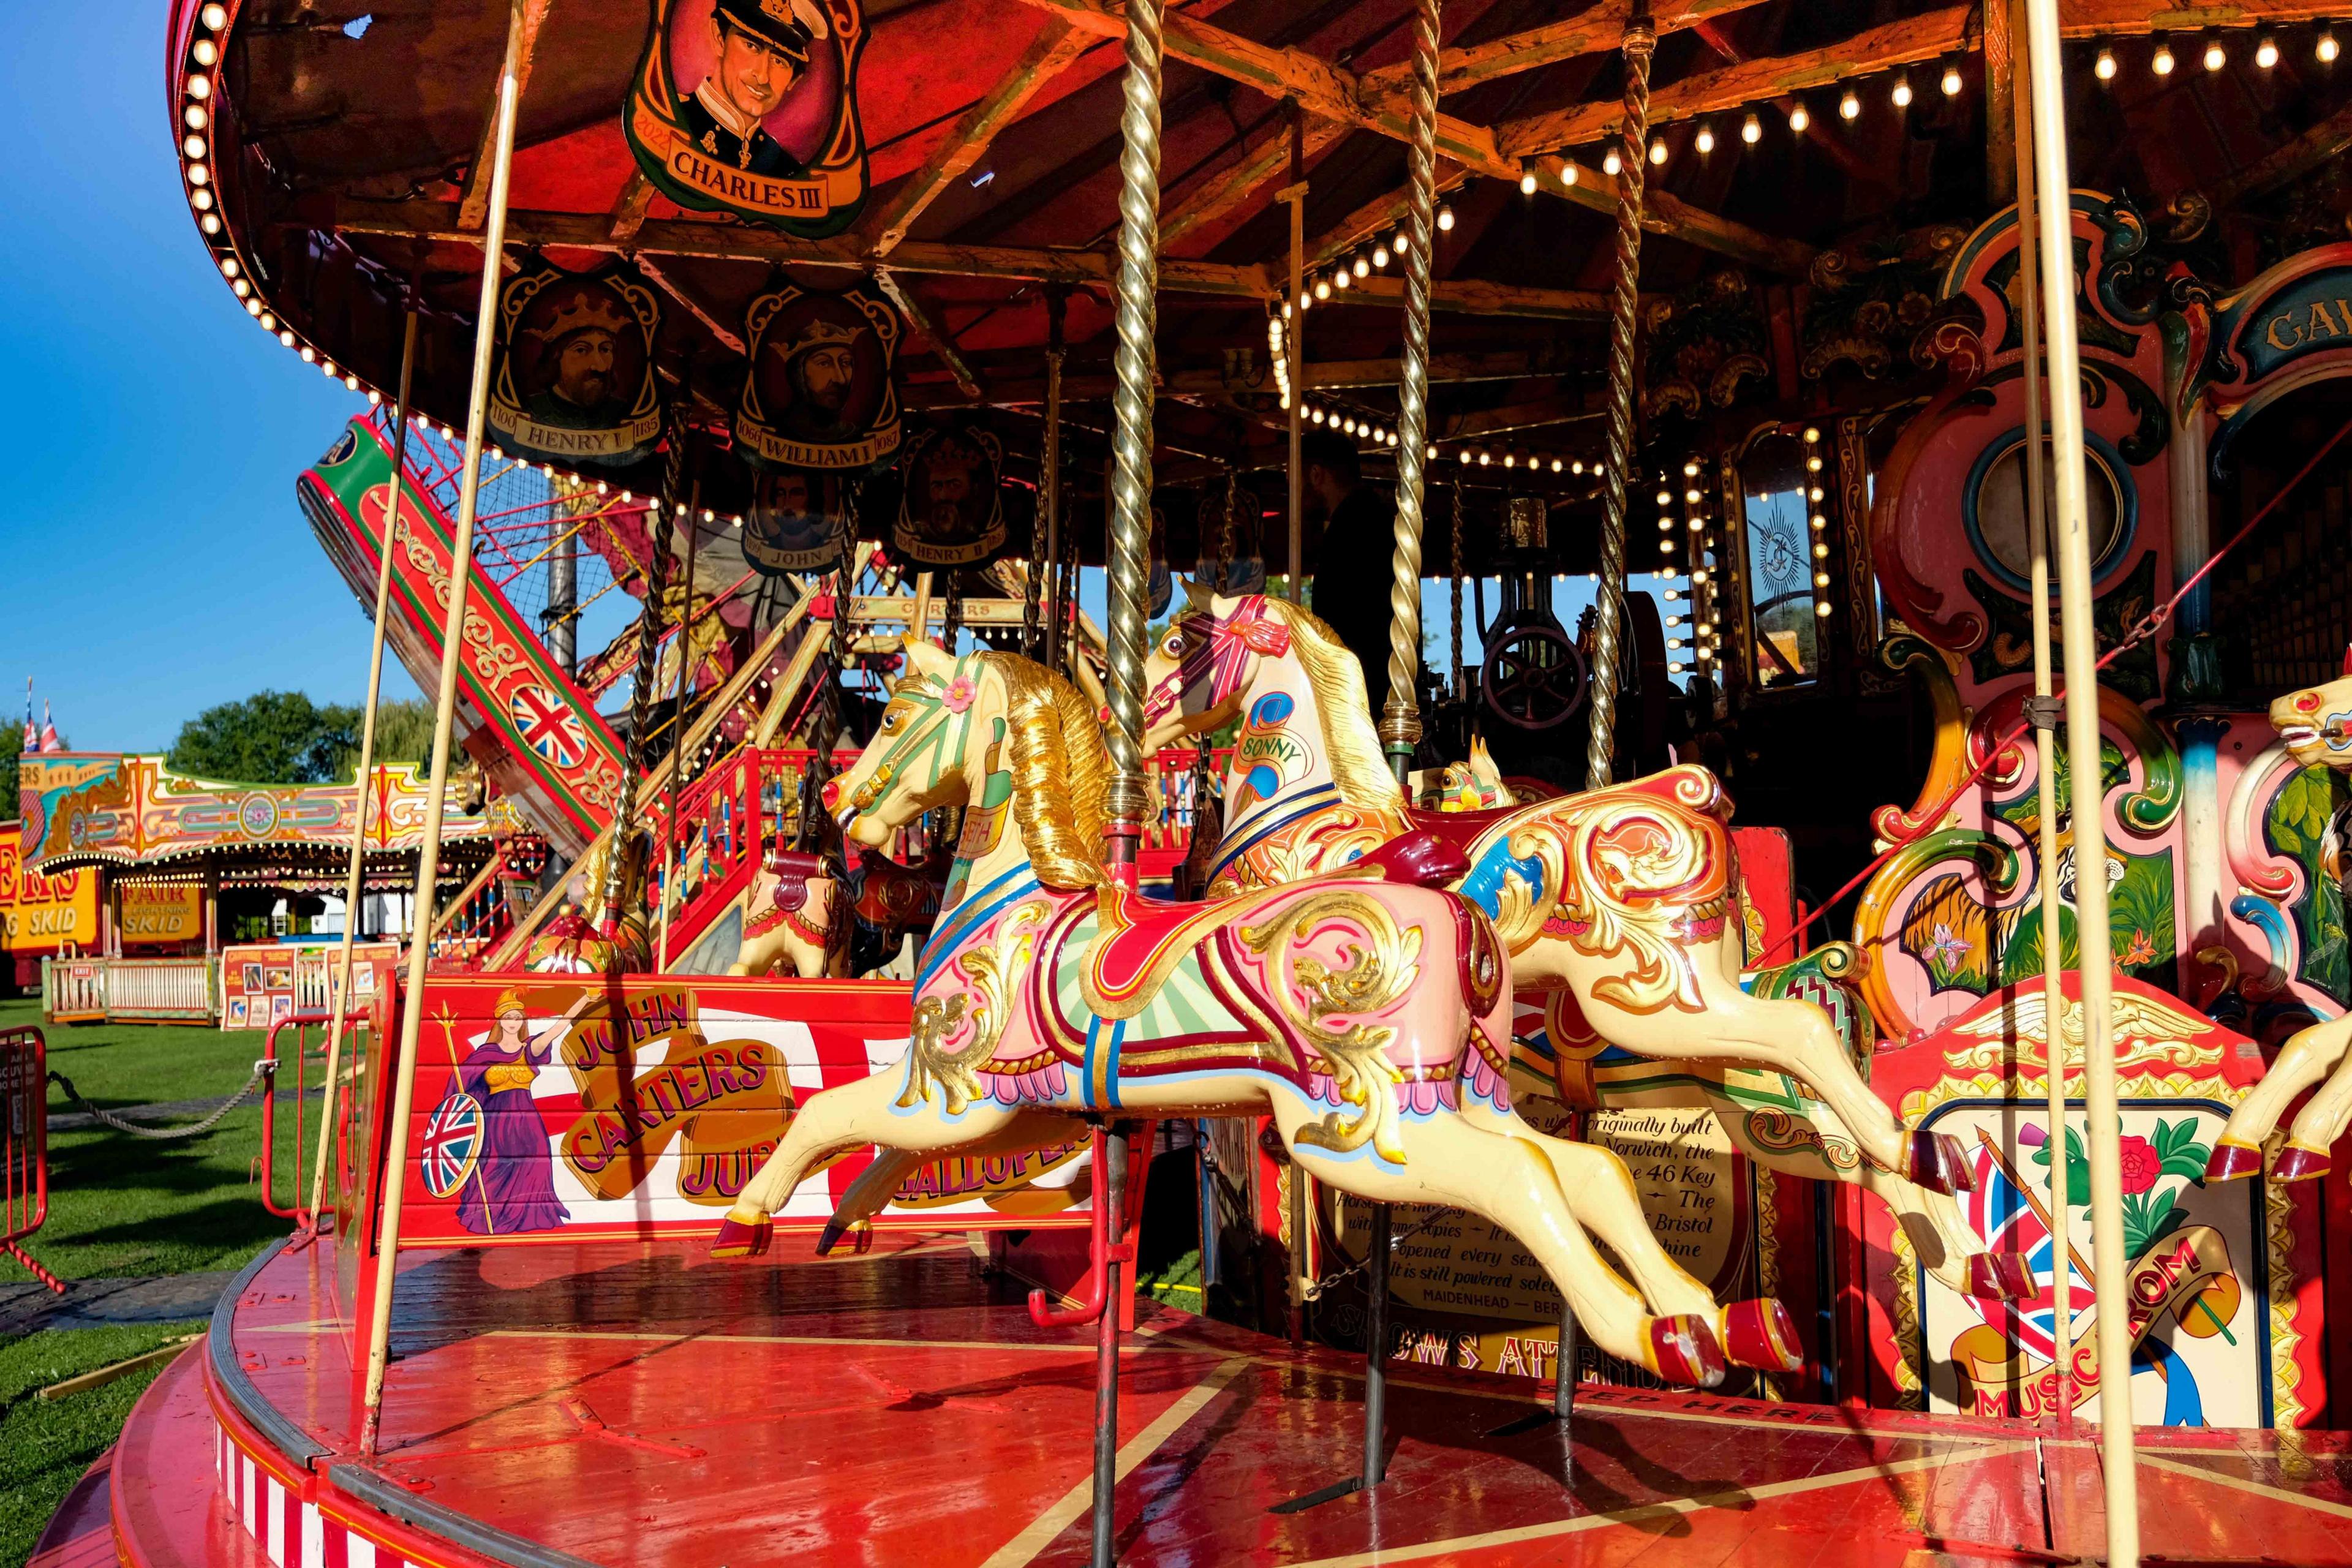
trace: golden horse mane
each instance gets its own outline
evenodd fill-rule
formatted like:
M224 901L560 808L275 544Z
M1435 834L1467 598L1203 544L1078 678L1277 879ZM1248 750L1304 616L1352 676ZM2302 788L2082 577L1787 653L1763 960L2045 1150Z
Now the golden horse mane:
M1087 702L1065 678L1036 664L1006 653L985 650L980 657L1002 679L1009 696L1006 721L1011 763L1013 816L1034 870L1043 883L1060 891L1103 886L1108 879L1099 859L1111 768L1099 726Z
M1266 609L1292 630L1292 644L1317 700L1327 753L1336 786L1344 803L1363 809L1396 812L1403 804L1393 774L1383 753L1370 711L1368 692L1360 661L1327 624L1302 606L1269 595L1264 600Z

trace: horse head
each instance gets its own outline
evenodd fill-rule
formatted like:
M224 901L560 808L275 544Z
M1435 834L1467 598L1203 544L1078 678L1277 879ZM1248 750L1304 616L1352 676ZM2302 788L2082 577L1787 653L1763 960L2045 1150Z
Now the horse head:
M1004 700L1002 689L982 654L956 658L926 642L911 639L905 647L906 671L894 685L874 739L851 766L825 785L824 805L837 815L845 834L859 844L881 848L897 829L933 808L963 803L969 793L966 753L974 733L986 733L986 725L975 721L1002 714Z
M1188 605L1148 655L1145 665L1144 749L1156 750L1184 737L1220 729L1237 716L1248 691L1255 660L1289 652L1292 632L1262 595L1218 595L1187 583Z
M2270 706L2269 718L2295 763L2352 772L2352 650L2347 650L2344 678L2317 686L2294 691L2277 700Z

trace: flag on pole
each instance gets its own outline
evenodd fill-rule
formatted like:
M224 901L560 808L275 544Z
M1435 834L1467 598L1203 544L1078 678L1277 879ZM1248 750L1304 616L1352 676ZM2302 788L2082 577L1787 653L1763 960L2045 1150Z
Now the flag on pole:
M33 679L28 675L26 682L26 705L22 742L20 752L32 752L38 750L39 739L33 714Z
M43 700L43 724L40 731L38 751L45 753L62 752L65 748L54 723L47 700Z

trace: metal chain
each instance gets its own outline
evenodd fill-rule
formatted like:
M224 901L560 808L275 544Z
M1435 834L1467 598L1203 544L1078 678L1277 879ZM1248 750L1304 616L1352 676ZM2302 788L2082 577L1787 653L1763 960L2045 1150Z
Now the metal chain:
M198 1136L214 1129L228 1113L253 1095L257 1088L274 1078L278 1063L266 1060L258 1062L244 1086L197 1122L162 1129L130 1121L100 1107L81 1096L70 1079L56 1069L47 1070L47 1079L61 1087L68 1100L99 1122L116 1130L152 1141L173 1141Z
M1370 1268L1372 1256L1369 1248L1363 1259L1311 1281L1304 1288L1303 1300L1309 1302L1318 1300L1325 1291ZM1442 1206L1433 1210L1420 1223L1391 1235L1390 1247L1391 1254L1401 1245L1441 1220L1459 1211Z
M1602 788L1612 781L1615 708L1619 691L1629 484L1634 445L1633 387L1649 97L1649 68L1656 38L1645 16L1638 9L1626 25L1622 44L1624 80L1616 211L1616 244L1609 366L1607 453L1603 491L1604 510L1592 653L1590 666L1591 700L1587 755L1587 788Z

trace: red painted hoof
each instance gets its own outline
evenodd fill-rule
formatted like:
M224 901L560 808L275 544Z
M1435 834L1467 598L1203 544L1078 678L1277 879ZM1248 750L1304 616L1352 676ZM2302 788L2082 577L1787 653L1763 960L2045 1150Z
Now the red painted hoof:
M2272 1176L2274 1181L2287 1183L2311 1180L2326 1175L2330 1169L2330 1159L2327 1151L2313 1149L2290 1142L2283 1149L2273 1167Z
M1907 1177L1927 1190L1949 1194L1975 1190L1975 1181L1958 1140L1951 1134L1916 1129L1909 1133Z
M2206 1168L2205 1180L2209 1183L2231 1181L2261 1173L2263 1161L2260 1148L2223 1139L2216 1142Z
M730 1216L723 1218L709 1256L720 1259L761 1256L768 1251L772 1236L772 1222L764 1216L753 1224L744 1224Z
M1803 1358L1792 1316L1777 1300L1767 1298L1733 1302L1721 1311L1721 1342L1724 1357L1735 1365L1790 1373L1802 1369Z
M1650 1331L1655 1373L1667 1383L1704 1389L1718 1385L1727 1371L1722 1352L1706 1319L1693 1314L1652 1319Z
M2007 1253L1979 1253L1969 1259L1969 1295L1984 1300L2026 1300L2037 1295L2038 1286L2030 1266L2021 1255Z

